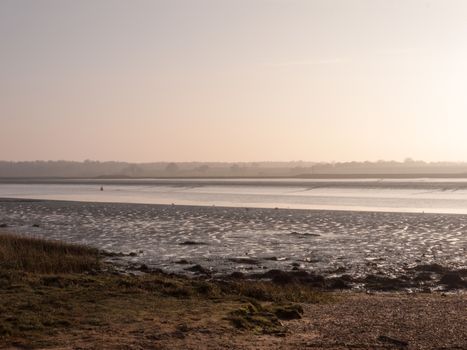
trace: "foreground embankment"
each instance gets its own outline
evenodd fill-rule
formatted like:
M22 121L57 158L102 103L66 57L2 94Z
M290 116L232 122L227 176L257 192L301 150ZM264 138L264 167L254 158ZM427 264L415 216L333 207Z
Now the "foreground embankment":
M388 293L379 294L322 292L308 284L295 281L287 283L271 280L254 281L236 278L214 279L206 276L191 278L151 271L138 275L120 272L112 265L103 261L103 253L93 248L18 236L3 232L0 236L0 348L19 349L233 349L346 349L350 348L367 349L463 349L467 347L467 295L457 293Z

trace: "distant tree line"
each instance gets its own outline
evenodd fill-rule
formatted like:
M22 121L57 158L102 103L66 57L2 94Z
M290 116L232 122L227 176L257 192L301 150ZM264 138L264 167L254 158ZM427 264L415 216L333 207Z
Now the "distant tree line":
M83 162L69 161L28 161L22 162L0 161L0 177L75 177L79 178L88 177L122 178L129 177L257 177L314 177L322 175L328 175L389 174L467 174L467 163L441 162L426 162L413 160L409 158L402 162L392 161L320 163L300 161L288 162L243 162L233 163L211 162L162 162L146 163L104 162L88 160Z

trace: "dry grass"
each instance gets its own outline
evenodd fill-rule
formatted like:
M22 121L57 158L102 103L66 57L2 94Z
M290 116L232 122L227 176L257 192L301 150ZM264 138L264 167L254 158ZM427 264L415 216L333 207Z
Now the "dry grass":
M84 246L67 244L59 242L51 241L30 237L21 237L16 235L0 233L0 268L18 270L36 273L77 273L99 268L99 257L98 250Z

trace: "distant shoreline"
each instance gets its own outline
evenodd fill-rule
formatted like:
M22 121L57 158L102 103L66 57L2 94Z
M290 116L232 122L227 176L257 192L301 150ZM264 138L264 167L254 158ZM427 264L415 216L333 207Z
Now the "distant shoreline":
M328 177L315 176L307 178L303 177L199 177L133 178L126 177L120 178L105 178L79 177L67 178L43 177L0 178L0 185L83 185L100 187L104 186L159 186L179 188L212 187L265 187L301 188L306 191L325 189L349 189L414 190L438 191L443 192L467 190L467 176L437 177L433 175L421 175L415 176L404 176L400 175L391 177L364 175L349 177L332 176Z
M265 179L277 180L296 179L296 180L303 179L426 179L467 179L467 173L377 173L366 173L344 174L306 174L290 176L200 176L156 176L152 177L144 176L145 177L129 176L105 175L92 177L86 176L61 177L49 176L32 176L10 177L0 176L0 183L29 182L34 181L38 181L42 182L49 181L94 180L186 180L193 179L200 180L204 179L209 180L217 179L226 180L230 179L241 180L254 179L252 180Z

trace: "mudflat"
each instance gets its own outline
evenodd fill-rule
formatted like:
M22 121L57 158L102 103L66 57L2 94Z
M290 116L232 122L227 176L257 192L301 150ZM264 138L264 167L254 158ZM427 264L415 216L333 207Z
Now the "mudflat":
M239 273L247 275L260 275L272 269L295 273L318 275L331 279L340 278L339 286L347 285L361 290L381 283L401 289L444 289L442 280L452 287L464 287L467 273L467 215L332 211L211 207L52 201L4 200L0 202L0 224L7 225L9 230L18 234L31 235L73 243L86 244L112 253L114 257L109 257L113 262L123 264L125 268L143 266L189 275L202 273L217 276Z

